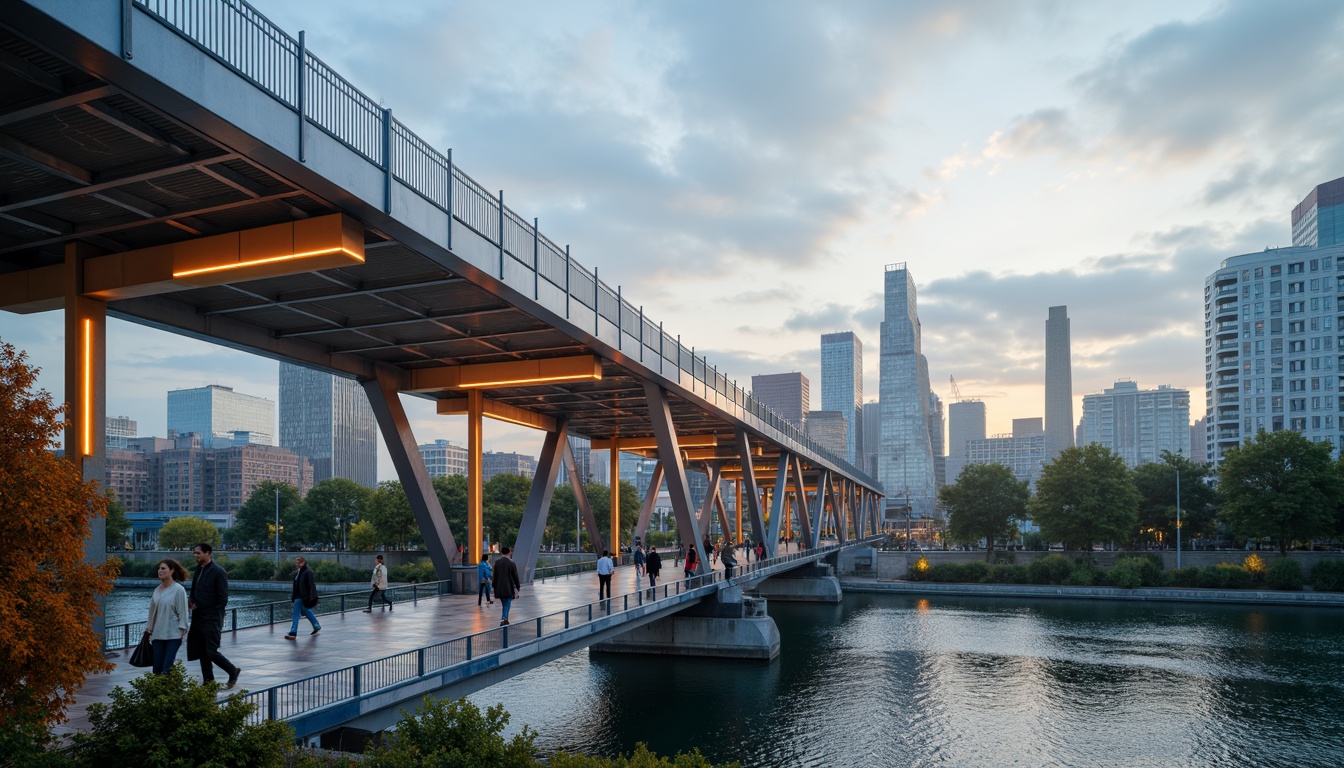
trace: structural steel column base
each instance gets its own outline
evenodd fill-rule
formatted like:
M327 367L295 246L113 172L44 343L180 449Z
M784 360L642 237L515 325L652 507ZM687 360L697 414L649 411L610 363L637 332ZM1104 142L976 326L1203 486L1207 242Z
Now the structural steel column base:
M774 620L766 615L737 618L722 618L674 616L645 625L612 639L591 646L590 653L615 653L746 659L772 661L780 653L780 636Z

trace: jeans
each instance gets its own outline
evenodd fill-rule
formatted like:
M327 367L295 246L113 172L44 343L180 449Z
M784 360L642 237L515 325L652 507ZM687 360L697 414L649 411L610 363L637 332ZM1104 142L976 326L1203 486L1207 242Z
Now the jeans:
M598 574L599 584L599 600L606 598L607 599L611 599L611 586L612 574Z
M507 620L509 617L512 600L511 598L501 598L502 608L501 621Z
M176 655L182 643L182 638L169 640L152 640L151 644L153 652L153 662L152 673L161 675L174 665Z
M293 635L297 634L299 621L301 616L305 617L310 623L315 631L322 629L315 614L311 609L304 606L302 599L295 599L293 602L293 619L291 627L288 634Z
M478 591L478 606L482 605L482 598L488 601L492 601L493 597L492 584L489 580L481 581Z
M383 604L389 606L393 604L391 600L387 597L386 590L375 587L373 587L368 602L367 608L371 610L374 601L381 598Z

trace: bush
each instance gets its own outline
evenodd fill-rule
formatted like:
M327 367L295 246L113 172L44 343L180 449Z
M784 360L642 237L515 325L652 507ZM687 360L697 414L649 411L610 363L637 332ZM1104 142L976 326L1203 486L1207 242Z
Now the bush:
M432 563L428 560L423 560L418 562L400 565L389 569L388 576L390 582L409 583L413 579L418 583L425 583L439 580Z
M1202 586L1203 569L1196 566L1191 566L1164 573L1163 584L1168 586L1188 588L1193 588Z
M1326 591L1339 592L1344 591L1344 560L1320 560L1312 569L1311 574L1313 587L1318 591Z
M1085 566L1079 566L1074 568L1064 580L1063 584L1070 586L1092 586L1098 582L1097 575L1092 569ZM1100 581L1103 585L1105 582L1105 578L1102 574Z
M1139 573L1141 586L1150 587L1162 586L1163 582L1163 566L1161 557L1153 553L1131 552L1121 552L1117 557L1116 568L1127 563Z
M217 704L218 684L202 684L187 676L180 662L163 675L144 675L131 681L130 692L118 685L111 694L111 704L91 704L89 710L91 733L73 736L74 754L88 765L198 766L206 758L212 766L243 768L281 766L294 736L291 729L279 721L265 721L251 726L246 722L256 707L239 694L233 695Z
M932 576L932 569L926 557L920 557L910 568L909 579L917 581L928 581Z
M994 559L994 564L1014 564L1016 560L1015 552L1011 551L1005 551L1001 550L995 552Z
M1110 583L1117 587L1125 589L1134 589L1144 585L1144 573L1145 565L1144 561L1133 559L1120 559L1107 575Z
M945 562L934 565L929 572L928 579L937 582L963 582L961 564Z
M1286 557L1281 557L1276 559L1271 563L1266 572L1266 582L1269 587L1276 590L1301 590L1304 580L1301 567L1297 560Z
M323 560L309 563L317 581L327 583L357 582L366 581L366 574L362 571L338 562Z
M275 574L275 567L273 561L259 555L251 555L236 563L228 563L224 566L230 580L271 580Z
M1253 577L1245 568L1239 565L1228 563L1219 563L1219 564L1202 569L1200 586L1208 588L1223 589L1250 589L1253 585Z
M483 712L465 698L453 701L436 700L427 695L414 714L406 713L398 723L388 746L370 752L363 763L366 768L435 768L441 766L491 766L495 768L529 768L536 765L534 758L536 733L525 725L521 733L506 741L502 735L510 717L501 705L490 707Z
M1251 577L1254 582L1263 583L1265 579L1266 569L1265 561L1257 554L1251 554L1246 557L1243 562L1242 567Z
M1074 563L1065 556L1058 554L1050 554L1031 563L1028 569L1030 583L1037 584L1064 584L1074 570Z
M985 581L1003 584L1025 584L1029 582L1029 572L1025 566L1014 564L996 564L989 569L988 575Z

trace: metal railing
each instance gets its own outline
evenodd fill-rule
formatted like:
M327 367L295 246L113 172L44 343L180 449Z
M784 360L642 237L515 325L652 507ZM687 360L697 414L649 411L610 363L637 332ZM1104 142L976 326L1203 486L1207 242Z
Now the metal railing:
M250 627L267 626L292 620L293 600L284 600L253 604L226 609L226 621L222 631L234 631ZM357 591L319 594L319 605L312 610L319 616L343 614L354 609L362 610L368 603L370 588ZM102 649L104 653L135 647L147 626L147 621L138 621L106 626L102 640ZM451 581L445 580L416 584L389 586L387 597L395 602L416 602L421 598L435 597L451 593Z
M484 656L524 644L604 618L628 612L634 609L671 600L684 601L702 596L698 591L726 580L723 571L712 571L691 577L585 604L476 633L455 638L270 687L240 694L257 707L250 717L252 722L287 719L324 707L356 699L373 692L412 682ZM765 570L788 570L780 567L801 559L819 559L847 547L878 540L878 535L850 542L801 551L737 566L730 582L748 581Z
M594 313L592 335L602 335L602 319L616 331L616 348L624 352L627 335L637 347L632 354L642 361L646 349L657 357L659 374L666 362L691 375L693 389L723 409L754 418L790 443L826 460L873 489L881 488L876 480L820 444L761 403L652 320L644 312L569 257L568 252L537 232L534 225L505 205L503 192L494 195L451 163L451 155L438 152L368 96L312 54L302 40L290 36L243 0L133 0L131 5L173 31L299 115L301 125L312 124L386 172L385 194L390 197L392 178L499 248L498 278L505 279L505 256L533 272L538 290L541 280L564 292L567 316L573 301ZM390 212L390 199L385 199L383 209Z

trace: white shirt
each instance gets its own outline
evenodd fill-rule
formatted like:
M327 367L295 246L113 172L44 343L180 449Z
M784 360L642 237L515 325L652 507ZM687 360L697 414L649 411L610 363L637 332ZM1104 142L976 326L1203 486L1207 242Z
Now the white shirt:
M183 637L188 627L187 619L188 615L187 596L184 586L174 581L168 587L158 586L151 597L150 613L147 627L151 634L151 640L176 640Z
M612 559L608 556L603 556L598 559L596 565L596 570L599 575L611 575L614 570L614 565Z

